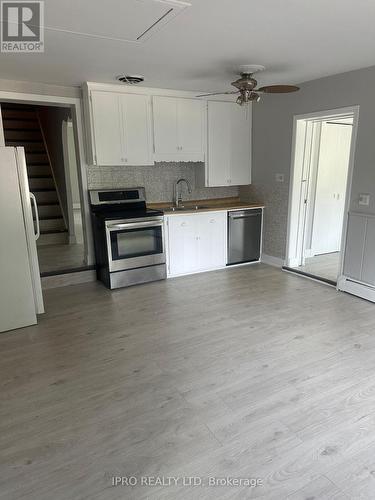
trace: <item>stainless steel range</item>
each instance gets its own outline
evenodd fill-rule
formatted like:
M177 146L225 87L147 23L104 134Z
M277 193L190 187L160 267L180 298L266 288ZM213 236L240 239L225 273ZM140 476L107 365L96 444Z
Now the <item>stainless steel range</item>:
M162 279L166 279L166 261L164 239L164 219L163 212L147 209L146 205L144 188L121 188L108 190L91 190L90 194L97 270L97 276L108 288L113 289Z

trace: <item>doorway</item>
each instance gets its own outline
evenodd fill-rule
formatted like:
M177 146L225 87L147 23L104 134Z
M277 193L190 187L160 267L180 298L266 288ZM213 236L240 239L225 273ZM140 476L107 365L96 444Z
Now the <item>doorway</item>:
M1 110L3 138L6 146L22 146L24 150L30 191L34 194L38 209L34 214L34 223L40 235L37 241L37 250L41 277L88 269L87 254L84 238L84 228L81 203L76 141L77 132L72 119L72 108L67 106L55 106L28 104L7 101L1 103Z
M293 165L290 200L287 257L284 269L335 285L341 273L343 244L344 240L355 145L358 122L358 107L328 112L316 113L295 118Z

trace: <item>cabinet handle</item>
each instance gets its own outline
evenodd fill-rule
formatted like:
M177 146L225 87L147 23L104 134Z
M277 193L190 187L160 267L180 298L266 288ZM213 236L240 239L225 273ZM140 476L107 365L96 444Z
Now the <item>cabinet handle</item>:
M187 226L187 223L186 222L182 222L181 225L182 226Z
M215 223L216 222L215 219L211 219L210 222L211 223Z

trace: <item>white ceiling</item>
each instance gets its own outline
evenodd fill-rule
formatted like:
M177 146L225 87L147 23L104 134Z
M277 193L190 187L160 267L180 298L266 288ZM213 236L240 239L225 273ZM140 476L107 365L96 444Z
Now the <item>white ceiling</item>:
M371 0L249 0L190 0L192 5L142 43L135 43L47 29L45 35L45 54L0 54L0 78L78 86L85 81L113 82L119 73L145 75L145 86L204 91L229 90L239 65L251 63L262 64L268 69L257 77L261 84L282 83L297 83L368 66L375 65L375 2ZM136 0L45 0L45 25L61 30L79 31L109 37L125 39L135 35L134 26L143 26L141 16L150 15L147 9L131 12L131 6Z

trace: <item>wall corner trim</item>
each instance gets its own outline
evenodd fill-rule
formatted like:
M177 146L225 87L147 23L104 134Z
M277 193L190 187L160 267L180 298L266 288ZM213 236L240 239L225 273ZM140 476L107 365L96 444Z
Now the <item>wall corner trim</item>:
M261 262L268 265L281 268L284 264L284 260L280 258L262 253L261 258Z

